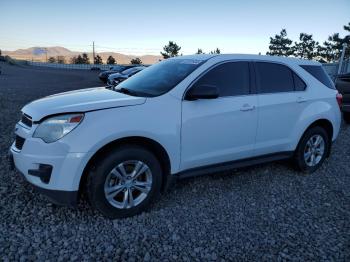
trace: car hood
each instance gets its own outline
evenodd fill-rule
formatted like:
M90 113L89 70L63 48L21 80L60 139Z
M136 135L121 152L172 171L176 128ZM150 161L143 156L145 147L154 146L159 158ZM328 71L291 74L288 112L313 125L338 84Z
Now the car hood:
M98 88L92 88L79 90L56 94L36 100L23 107L22 112L32 117L32 121L38 121L46 116L56 114L74 112L84 112L108 108L130 106L144 104L147 98L141 97L137 97L131 96L107 89L103 86Z
M118 73L120 71L112 70L107 70L109 71L104 71L99 74L99 76L106 76L114 73Z

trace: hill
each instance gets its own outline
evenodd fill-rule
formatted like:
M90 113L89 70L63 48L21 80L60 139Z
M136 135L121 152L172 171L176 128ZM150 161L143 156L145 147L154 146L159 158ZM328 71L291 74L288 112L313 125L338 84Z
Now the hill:
M2 51L3 55L8 55L14 58L24 60L29 60L45 62L46 60L46 49L47 51L47 57L54 57L61 56L65 57L66 62L69 63L70 59L73 57L83 53L83 52L72 51L66 48L58 46L52 47L33 47L25 49L20 49L13 51ZM101 56L104 63L106 63L107 58L111 55L115 58L118 64L126 64L130 63L130 60L134 58L139 57L144 64L152 64L158 62L161 58L161 56L151 55L135 56L137 55L129 55L113 52L100 52L96 54ZM87 52L91 62L93 61L92 56L93 58L92 52Z

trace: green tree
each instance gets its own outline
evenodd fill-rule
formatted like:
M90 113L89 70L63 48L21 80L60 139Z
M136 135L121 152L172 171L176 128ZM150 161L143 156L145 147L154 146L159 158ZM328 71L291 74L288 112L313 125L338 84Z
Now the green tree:
M294 55L301 58L307 59L311 59L315 58L318 54L319 47L319 43L314 40L313 41L313 36L311 34L301 33L300 34L299 38L300 42L295 42L295 46L293 47Z
M74 64L84 64L85 62L82 56L80 55L76 56L78 57L72 57L71 59L71 63Z
M210 51L210 54L220 54L221 52L219 48L214 49L216 50Z
M83 52L82 57L83 64L90 64L90 61L88 56L85 52L84 54Z
M198 49L196 53L197 54L204 54L203 50L199 48Z
M49 57L48 62L49 63L56 63L56 58L54 57Z
M73 56L75 57L71 57L70 60L71 65L72 64L76 64L76 61L77 57Z
M350 47L350 34L347 32L350 32L350 21L348 24L343 26L343 28L347 33L347 34L344 38L340 37L340 33L335 33L329 36L327 41L325 41L321 47L319 49L319 54L320 56L328 61L335 61L339 60L342 51L343 45L343 44L347 44L348 47ZM346 57L350 57L350 48L347 48L345 53Z
M113 56L109 56L107 59L107 64L114 65L112 64L116 64L116 61L114 57Z
M131 59L130 63L133 64L142 64L142 62L140 58L136 57L137 58Z
M94 59L94 64L102 64L102 60L101 56L97 55Z
M63 56L57 56L57 63L61 64L65 64L66 60L65 62L65 57Z
M171 41L170 40L167 46L166 44L163 48L164 52L160 52L164 59L171 58L169 57L174 57L179 55L179 50L180 52L181 47L176 44L175 42Z
M323 48L325 58L328 60L333 61L338 60L340 57L341 52L344 41L339 35L339 33L335 33L328 37L328 41L325 41L324 44L324 50Z
M293 54L292 42L293 41L288 38L287 37L287 33L286 29L282 29L279 35L276 34L274 37L270 37L270 42L269 49L270 51L266 53L267 55L278 56L288 56L292 54Z

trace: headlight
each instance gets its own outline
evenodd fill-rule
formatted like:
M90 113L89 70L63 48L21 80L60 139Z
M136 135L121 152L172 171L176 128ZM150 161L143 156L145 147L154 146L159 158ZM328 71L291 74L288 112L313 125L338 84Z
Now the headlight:
M60 139L64 136L69 133L81 123L85 114L67 114L65 115L60 115L49 118L45 120L41 123L39 125L34 132L33 137L37 138L41 138L44 142L49 143L55 142Z

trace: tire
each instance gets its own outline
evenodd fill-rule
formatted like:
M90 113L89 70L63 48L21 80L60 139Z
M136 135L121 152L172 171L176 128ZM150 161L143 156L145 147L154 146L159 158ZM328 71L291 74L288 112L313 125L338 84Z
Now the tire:
M100 212L105 216L112 219L130 217L145 211L153 201L159 197L162 181L162 170L159 161L150 151L138 146L131 145L120 147L106 154L98 160L88 174L86 188L87 195L92 207ZM133 172L139 168L139 172L133 178ZM131 193L132 202L129 197ZM107 198L109 195L109 201Z
M294 163L296 168L300 171L307 173L311 173L317 170L321 166L325 159L329 154L331 145L330 138L326 130L318 125L307 130L302 137L295 152L294 157ZM319 146L315 147L317 141L321 141ZM319 136L324 141L317 140ZM323 143L323 152L321 155L322 148L321 143ZM313 145L314 149L311 148L309 142ZM314 158L311 156L314 155Z
M350 124L350 112L344 112L343 114L343 118L345 122L345 123Z

